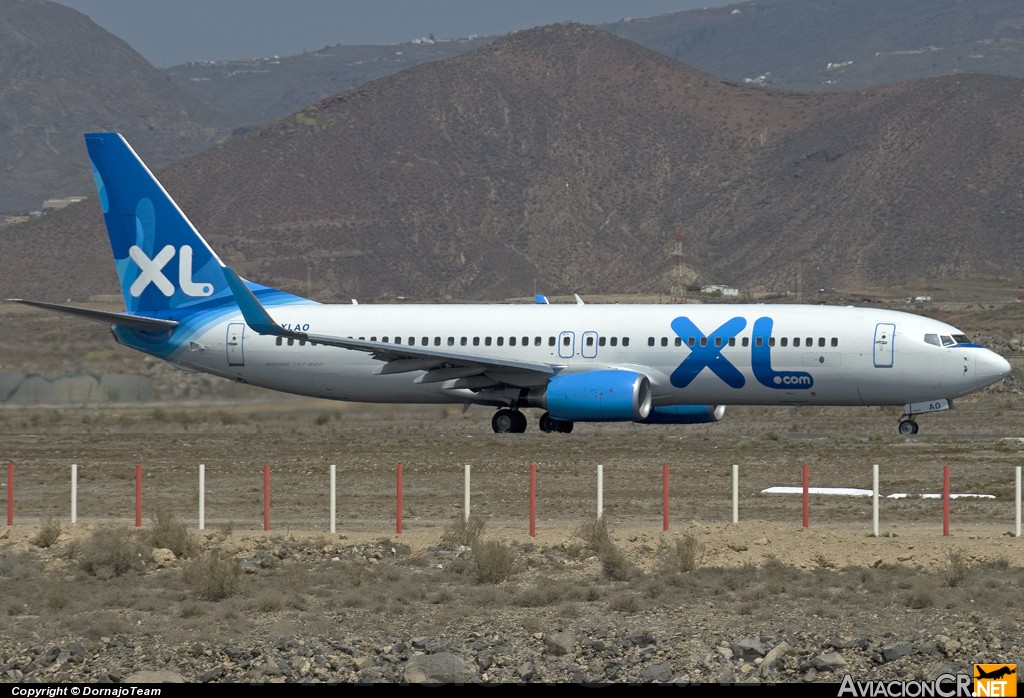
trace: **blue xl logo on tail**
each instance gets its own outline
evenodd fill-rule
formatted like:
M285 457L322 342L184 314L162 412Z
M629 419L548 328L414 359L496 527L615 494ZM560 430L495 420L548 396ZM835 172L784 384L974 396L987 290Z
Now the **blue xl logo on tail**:
M729 386L738 389L745 385L745 377L731 362L722 355L721 350L746 327L746 320L741 317L735 317L724 323L709 335L705 335L687 317L678 317L670 323L673 330L689 347L689 340L693 339L690 353L671 375L670 383L677 388L686 388L703 369L707 368ZM813 378L809 373L800 371L777 371L772 368L770 339L774 320L765 316L755 321L752 332L751 365L755 379L763 386L775 389L810 389L813 385Z

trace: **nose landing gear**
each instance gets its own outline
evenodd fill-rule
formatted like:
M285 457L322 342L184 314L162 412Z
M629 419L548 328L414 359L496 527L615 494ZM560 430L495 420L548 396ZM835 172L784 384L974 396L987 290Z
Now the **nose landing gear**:
M906 436L918 434L919 427L916 421L910 416L905 416L899 421L898 430L900 434Z

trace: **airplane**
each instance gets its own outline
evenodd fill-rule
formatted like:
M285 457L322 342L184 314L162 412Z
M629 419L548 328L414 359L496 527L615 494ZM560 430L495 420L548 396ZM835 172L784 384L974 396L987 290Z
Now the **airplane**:
M493 407L492 428L495 433L523 433L527 428L526 409L540 409L539 428L544 432L569 433L576 423L609 422L680 425L719 422L730 405L821 406L903 406L897 429L904 436L918 433L917 415L951 409L954 400L1004 379L1012 370L1004 357L972 342L961 330L937 320L900 311L862 307L784 304L587 304L576 294L576 304L555 304L538 294L532 304L326 304L245 280L219 258L121 134L99 131L84 136L125 302L126 312L111 312L23 299L9 300L108 324L117 343L165 360L181 368L286 393L362 403L445 403Z

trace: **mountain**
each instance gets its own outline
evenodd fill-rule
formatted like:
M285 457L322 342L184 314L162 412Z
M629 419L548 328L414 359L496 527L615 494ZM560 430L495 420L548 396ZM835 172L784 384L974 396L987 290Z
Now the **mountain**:
M749 2L625 21L605 28L654 49L684 63L735 81L747 80L792 90L861 90L882 85L937 76L974 73L1024 77L1024 4L1011 0L756 0Z
M1024 78L1024 3L1005 0L757 0L726 6L664 14L647 18L629 18L599 27L632 40L697 69L738 82L748 81L798 91L855 91L915 79L967 73L984 73ZM448 58L481 47L498 37L476 37L469 39L405 43L388 46L331 46L297 56L277 56L222 62L191 63L165 69L166 74L185 91L251 123L264 123L290 114L328 96L425 62Z
M223 258L251 279L326 301L404 296L420 300L494 299L533 293L661 293L678 283L715 282L756 290L886 286L918 278L934 281L967 277L1019 276L1024 251L1024 144L1018 136L1024 113L1024 80L970 74L914 81L857 93L797 93L722 80L595 27L565 23L512 34L473 52L409 69L319 102L307 109L167 167L159 173L163 183ZM60 301L118 291L96 200L90 199L24 225L9 227L0 238L0 294Z
M123 130L138 146L148 152L153 166L165 164L217 143L244 122L226 114L185 93L121 40L94 24L85 16L65 6L42 0L3 0L0 4L0 153L0 213L19 213L41 208L44 199L91 193L93 186L81 133L90 130Z

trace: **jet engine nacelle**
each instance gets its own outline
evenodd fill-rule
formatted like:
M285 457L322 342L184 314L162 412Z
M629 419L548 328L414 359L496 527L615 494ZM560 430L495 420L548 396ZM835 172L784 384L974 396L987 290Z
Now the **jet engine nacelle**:
M652 410L650 382L646 375L624 370L598 370L557 376L549 381L546 387L533 390L527 398L530 405L545 408L553 419L567 421L642 421L650 415Z
M654 424L699 424L717 422L725 416L725 405L670 405L668 406L658 406L653 408L647 418L637 421Z

